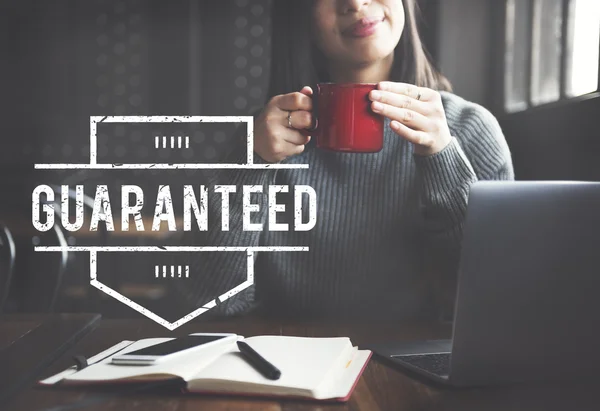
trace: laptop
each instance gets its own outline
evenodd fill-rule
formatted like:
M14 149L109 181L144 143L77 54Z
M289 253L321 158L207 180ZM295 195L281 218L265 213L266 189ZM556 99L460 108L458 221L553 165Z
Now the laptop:
M441 383L456 386L480 386L596 376L600 375L600 182L505 182L487 181L475 183L471 188L461 250L457 292L451 340L411 342L392 342L368 346L379 358Z

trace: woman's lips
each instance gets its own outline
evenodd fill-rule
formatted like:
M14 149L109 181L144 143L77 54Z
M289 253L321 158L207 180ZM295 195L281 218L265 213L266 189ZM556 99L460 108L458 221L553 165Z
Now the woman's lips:
M367 37L373 34L377 29L379 25L385 18L363 18L352 25L344 31L344 34L348 35L352 37Z

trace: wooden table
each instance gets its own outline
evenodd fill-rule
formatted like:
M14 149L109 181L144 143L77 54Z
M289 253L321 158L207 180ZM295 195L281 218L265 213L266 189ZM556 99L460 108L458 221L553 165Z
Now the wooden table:
M47 315L12 315L0 316L0 408L21 389L34 383L39 375L58 358L71 348L77 344L82 337L92 330L101 316L95 314L51 314Z
M80 389L36 388L24 389L8 408L21 411L32 410L144 410L196 411L205 410L274 410L298 411L303 410L361 410L374 411L419 410L596 410L600 409L600 397L596 394L600 387L600 382L555 383L544 385L466 389L452 389L433 386L372 359L359 382L351 399L346 404L325 404L297 400L289 401L209 396L127 392L118 394ZM235 332L245 336L271 334L306 336L348 336L357 345L385 341L448 337L451 331L449 325L371 323L367 324L342 324L330 322L307 322L250 317L219 321L205 321L200 318L171 332L148 320L101 320L97 328L82 339L76 347L70 350L38 377L43 378L72 365L72 355L92 355L122 340L162 336L177 336L195 332Z

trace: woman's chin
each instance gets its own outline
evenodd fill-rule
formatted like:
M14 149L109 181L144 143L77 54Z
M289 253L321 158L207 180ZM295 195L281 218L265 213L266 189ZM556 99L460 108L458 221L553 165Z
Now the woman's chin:
M394 49L382 48L367 47L355 50L351 55L351 59L355 64L366 65L374 64L383 60L389 57L393 53Z

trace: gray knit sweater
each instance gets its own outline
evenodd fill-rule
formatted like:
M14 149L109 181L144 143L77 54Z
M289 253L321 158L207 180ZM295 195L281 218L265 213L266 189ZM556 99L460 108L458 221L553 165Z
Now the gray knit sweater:
M395 134L386 120L384 149L374 154L335 153L317 149L312 140L302 154L286 159L285 164L309 164L310 169L220 170L211 177L211 184L238 185L237 193L230 196L230 230L221 232L221 195L209 199L209 231L193 233L196 245L230 246L309 246L309 252L259 252L255 261L255 285L218 305L212 311L227 314L242 313L259 304L270 311L311 316L344 316L374 318L384 315L402 319L418 318L438 311L441 299L435 297L440 285L449 287L451 295L456 275L462 230L470 185L479 180L513 180L514 175L510 152L498 122L486 109L450 93L442 92L443 102L453 140L442 152L426 157L414 156L412 145ZM192 270L193 277L183 290L194 307L199 307L245 281L247 269L247 257L245 252L217 252L195 254ZM293 189L295 185L309 185L317 192L317 224L310 232L293 231ZM286 211L277 221L289 223L290 232L268 231L267 185L289 185L292 194L282 194L276 202L286 204ZM253 203L260 203L261 212L253 214L253 222L265 224L262 232L242 231L242 185L264 185L264 194L256 194ZM246 149L245 144L237 144L225 162L245 163Z

